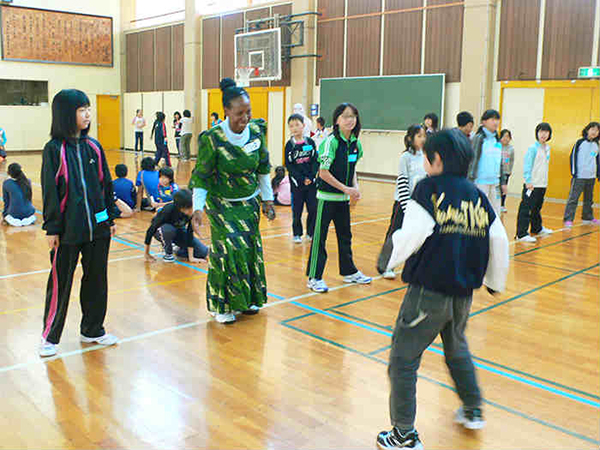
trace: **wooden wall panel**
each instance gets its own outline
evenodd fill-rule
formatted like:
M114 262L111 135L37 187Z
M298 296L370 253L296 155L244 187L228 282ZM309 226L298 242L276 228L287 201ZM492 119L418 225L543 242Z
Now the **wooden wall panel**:
M271 13L270 8L263 8L247 11L245 12L246 21L255 20L270 17ZM269 87L269 81L262 81L260 82L251 82L249 87ZM265 30L267 28L265 24L264 26Z
M172 81L172 90L184 90L184 25L180 24L172 27L173 60Z
M155 78L154 74L155 68L155 30L150 30L139 33L140 41L140 81L139 90L142 92L150 92L155 90Z
M334 78L343 76L344 48L344 21L335 21L317 25L317 53L322 56L317 60L317 83L322 78Z
M138 33L126 34L126 92L139 92L139 35Z
M422 26L423 11L414 11L412 12L393 14L385 16L384 43L384 54L383 75L420 74L421 68ZM386 0L386 11L408 9L422 6L422 0Z
M381 12L381 1L375 0L348 0L347 5L348 9L347 16L351 16L361 14L365 14L377 12Z
M345 0L318 0L318 10L322 15L319 19L326 19L338 17L343 17L345 8Z
M202 28L203 38L202 73L202 89L218 88L220 80L220 17L213 17L215 18L204 19Z
M380 55L381 33L381 17L371 17L348 20L347 28L347 58L346 77L363 76L378 76L380 72Z
M461 77L463 27L464 9L463 4L449 7L430 9L427 12L426 40L425 51L425 73L446 73L446 82L459 82ZM428 0L428 6L453 3L453 0Z
M281 80L271 82L272 86L291 86L291 61L287 61L283 60L282 63L282 76ZM292 4L286 4L272 7L272 15L279 14L280 16L284 16L292 14ZM286 34L284 30L282 30L282 43L290 41L289 33Z
M234 78L235 74L234 67L235 69L235 55L234 42L235 30L243 27L243 13L224 15L222 18L222 66L221 71L223 79L224 77Z
M156 73L155 90L160 91L171 91L172 89L172 26L157 28L156 31Z
M593 38L593 32L596 0L546 0L542 70L542 79L568 79L577 78L577 67L590 65L592 56Z
M540 6L540 0L502 0L499 54L498 71L498 80L530 80L535 79L536 75Z

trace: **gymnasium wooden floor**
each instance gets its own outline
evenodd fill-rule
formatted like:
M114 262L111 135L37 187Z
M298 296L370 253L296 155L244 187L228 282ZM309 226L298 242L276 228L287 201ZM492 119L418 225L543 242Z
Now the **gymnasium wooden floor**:
M332 290L323 296L307 291L304 272L310 245L291 243L291 210L279 206L275 222L261 221L270 303L254 318L243 317L233 326L218 325L207 316L205 300L206 265L146 263L142 256L142 244L151 213L144 212L131 219L119 220L110 255L107 329L123 339L117 347L103 348L79 343L78 269L71 308L57 357L42 360L37 356L49 262L47 245L39 224L26 230L0 228L0 325L3 341L0 351L0 448L123 448L302 449L375 448L375 434L389 427L387 362L391 331L406 287L401 281L376 278L370 286L344 285L337 273L337 247L332 230L328 241L330 253L325 279ZM480 291L475 294L468 335L485 398L486 429L470 433L453 424L453 411L460 405L447 373L439 341L424 354L418 385L418 428L426 448L579 449L599 447L600 378L599 227L581 226L578 218L572 231L561 230L533 245L511 243L511 265L507 291L497 298ZM353 248L358 268L375 277L375 262L389 219L393 189L391 184L362 181L363 198L353 210ZM41 155L14 155L34 182L34 205L41 210L39 179ZM542 211L546 227L561 229L563 204L547 203ZM107 152L112 166L124 161L134 179L136 161L131 153ZM509 236L514 236L517 198L509 198L505 223ZM190 163L176 164L178 181L185 185L189 177ZM204 238L208 242L209 228L203 224Z

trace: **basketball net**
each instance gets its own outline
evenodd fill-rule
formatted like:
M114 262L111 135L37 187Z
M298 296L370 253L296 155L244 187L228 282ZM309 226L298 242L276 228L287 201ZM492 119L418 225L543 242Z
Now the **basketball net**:
M254 67L236 67L235 72L235 79L237 86L242 87L250 87L250 76L253 74L258 77L259 73L259 69Z

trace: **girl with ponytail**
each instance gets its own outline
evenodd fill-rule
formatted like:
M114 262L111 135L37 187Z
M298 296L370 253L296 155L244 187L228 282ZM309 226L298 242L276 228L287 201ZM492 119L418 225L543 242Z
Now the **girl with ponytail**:
M31 202L32 196L31 182L24 174L19 163L13 163L8 166L8 174L10 178L4 181L3 186L3 197L4 207L2 215L5 223L12 226L25 226L33 224L36 221L35 210Z

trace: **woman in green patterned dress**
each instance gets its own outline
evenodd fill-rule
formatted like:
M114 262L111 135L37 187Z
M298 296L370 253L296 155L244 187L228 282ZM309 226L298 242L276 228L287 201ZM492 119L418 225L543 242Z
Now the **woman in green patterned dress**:
M270 171L269 155L266 146L266 122L261 119L251 119L251 108L249 96L245 90L236 86L233 80L226 78L219 83L223 94L223 104L227 119L200 136L197 163L188 186L194 191L194 225L200 225L201 213L205 205L211 228L211 246L207 284L207 299L208 309L219 323L235 323L235 313L256 314L267 299L267 293L262 244L259 228L260 210L259 194L262 201L262 212L271 220L275 218L273 206L273 194L269 177Z

